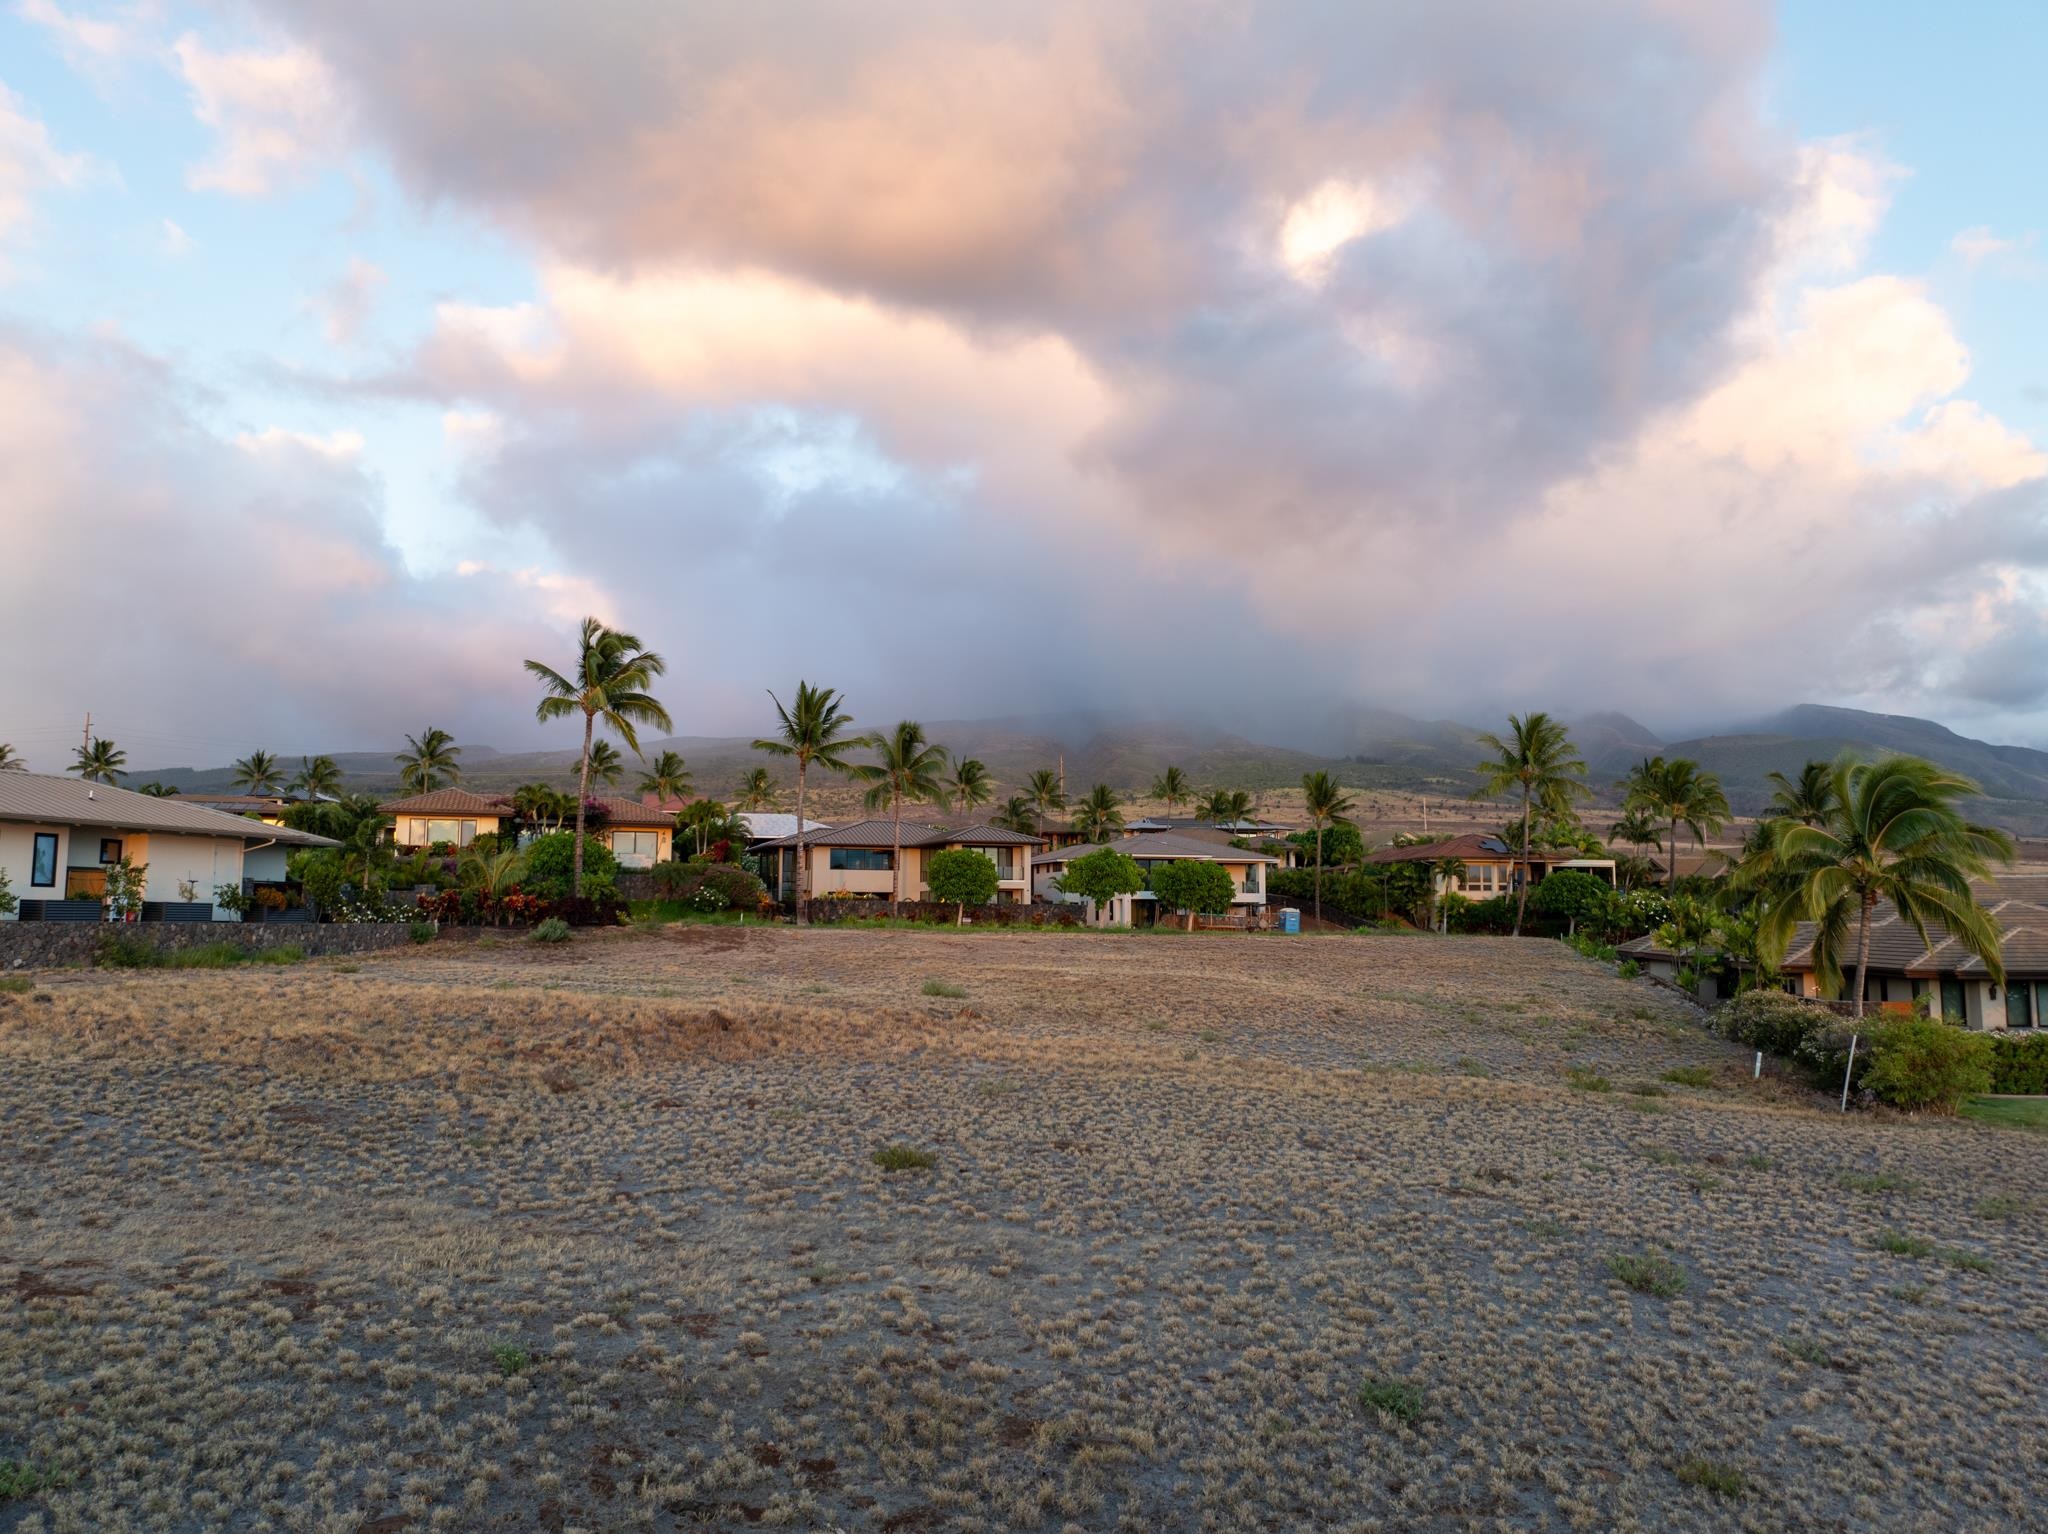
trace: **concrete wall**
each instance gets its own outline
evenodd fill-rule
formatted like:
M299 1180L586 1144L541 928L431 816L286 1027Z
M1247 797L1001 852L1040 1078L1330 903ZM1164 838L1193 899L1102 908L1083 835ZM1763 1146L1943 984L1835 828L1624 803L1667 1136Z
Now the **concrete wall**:
M226 940L252 948L300 947L309 955L358 953L393 947L410 942L410 926L400 923L313 925L136 923L52 924L16 922L0 928L0 969L91 965L101 942L114 933L170 950L198 947Z

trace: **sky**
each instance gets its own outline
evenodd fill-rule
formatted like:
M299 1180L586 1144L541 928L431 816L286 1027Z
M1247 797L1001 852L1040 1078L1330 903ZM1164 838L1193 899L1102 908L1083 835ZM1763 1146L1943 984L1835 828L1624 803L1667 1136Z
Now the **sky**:
M1677 732L1815 701L1931 716L1976 736L2048 746L2048 210L2039 194L2048 34L2035 3L1696 5L1683 0L1344 4L1247 0L681 4L666 0L407 5L391 0L0 0L0 737L55 770L91 719L141 766L211 765L248 752L382 748L431 724L510 751L574 743L535 721L526 656L563 664L586 612L636 633L669 661L661 692L683 734L753 733L799 676L842 688L865 723L1094 710L1312 744L1343 703L1488 723L1511 709L1619 710Z

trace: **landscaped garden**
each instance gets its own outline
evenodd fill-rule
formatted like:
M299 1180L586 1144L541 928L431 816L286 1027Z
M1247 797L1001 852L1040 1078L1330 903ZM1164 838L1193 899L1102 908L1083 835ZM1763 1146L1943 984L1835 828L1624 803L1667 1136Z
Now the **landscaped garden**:
M2025 1529L2037 1521L2048 1331L2048 1163L2034 1134L1978 1121L1832 1109L1788 1064L1751 1080L1751 1048L1719 1038L1689 1006L1551 942L674 926L438 942L370 956L228 969L47 971L0 994L0 1530L1048 1529Z

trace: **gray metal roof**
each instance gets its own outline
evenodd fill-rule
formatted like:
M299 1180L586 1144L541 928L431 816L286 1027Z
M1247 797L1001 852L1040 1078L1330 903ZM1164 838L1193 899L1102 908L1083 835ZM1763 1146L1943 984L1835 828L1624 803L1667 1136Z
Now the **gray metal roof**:
M268 841L301 846L335 846L339 843L313 834L265 824L198 805L183 804L176 798L161 798L63 776L0 772L0 820L171 834L198 835Z
M901 825L901 846L908 847L1039 845L1038 837L980 823L953 828L922 821L904 820ZM892 819L870 818L853 824L805 834L806 846L888 848L895 845L897 831ZM794 833L766 843L756 850L770 850L796 846Z
M1146 832L1120 838L1117 842L1076 844L1037 855L1032 860L1034 866L1065 864L1107 846L1141 860L1202 860L1238 863L1278 864L1279 859L1263 853L1242 849L1173 832Z
M794 813L778 812L739 812L738 818L748 826L750 840L756 842L794 837L799 819ZM807 832L813 833L830 829L829 824L806 818L804 824Z

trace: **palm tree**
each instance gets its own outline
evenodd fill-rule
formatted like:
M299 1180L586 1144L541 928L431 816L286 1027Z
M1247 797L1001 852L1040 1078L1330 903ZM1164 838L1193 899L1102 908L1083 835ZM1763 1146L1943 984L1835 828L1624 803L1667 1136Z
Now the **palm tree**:
M964 816L991 799L994 791L994 781L986 765L977 758L952 758L951 772L944 782L945 794L957 812Z
M26 771L26 762L11 744L0 741L0 771Z
M1853 923L1855 934L1855 1017L1863 1017L1872 909L1880 900L1889 901L1926 944L1930 922L1937 922L1961 947L1984 962L1996 984L2004 984L1998 926L1976 900L1969 880L1989 876L1992 863L2011 864L2015 845L2003 831L1965 821L1957 802L1980 792L1975 782L1930 762L1905 756L1861 764L1844 757L1829 770L1833 808L1822 825L1783 823L1766 858L1773 866L1764 873L1788 895L1771 902L1759 925L1759 951L1781 958L1798 920L1814 923L1813 954L1816 975L1825 991L1840 987L1843 952Z
M929 742L920 723L904 719L890 733L870 737L866 743L878 757L874 763L856 765L851 772L856 779L871 785L864 799L870 812L889 805L893 822L892 909L902 902L901 838L902 806L906 799L915 802L941 802L947 789L941 776L948 758L944 748Z
M234 763L232 781L234 785L251 795L273 795L278 792L282 781L282 769L275 756L267 751L259 749L251 752L249 756Z
M670 715L648 691L654 677L665 673L665 661L657 654L646 650L637 636L610 628L594 617L586 617L581 624L577 656L569 677L534 659L524 661L525 669L541 681L545 692L535 712L540 721L583 715L583 741L577 794L572 892L580 897L582 887L586 814L595 727L600 720L638 754L637 724L646 723L673 731Z
M1314 915L1320 925L1320 891L1323 839L1326 828L1333 824L1347 823L1355 802L1325 770L1317 770L1303 774L1302 785L1306 812L1315 830Z
M436 727L430 727L417 737L407 735L407 749L393 757L401 769L401 786L409 793L420 794L430 792L445 782L452 785L460 782L461 773L459 762L461 748L455 745L451 734Z
M1073 818L1076 830L1089 842L1107 842L1111 836L1123 829L1124 821L1116 795L1107 784L1098 783L1076 807Z
M1609 840L1627 843L1637 849L1636 863L1642 862L1641 849L1646 846L1663 847L1663 829L1649 813L1639 808L1625 810L1609 829ZM1624 870L1624 889L1628 882L1628 874Z
M664 749L646 768L638 782L637 791L643 795L654 795L658 803L665 804L672 799L684 799L695 793L692 778L683 756L671 749Z
M704 856L708 848L711 828L723 826L731 814L727 807L715 800L701 798L695 800L678 811L675 818L677 830L691 832L698 857Z
M302 767L289 786L295 792L308 799L328 799L339 795L343 779L340 769L332 756L324 754L308 758L302 756Z
M497 911L498 902L518 886L525 873L527 860L525 852L514 846L486 854L466 849L459 865L459 876L466 887L474 888L483 896L494 913L494 922L502 922L504 918Z
M1718 778L1689 759L1656 756L1637 764L1623 784L1623 808L1655 815L1669 825L1667 892L1676 893L1678 830L1682 823L1703 849L1706 837L1720 831L1732 814Z
M1006 799L1001 809L991 817L991 824L999 828L1006 829L1029 835L1039 833L1032 803L1028 797L1020 794L1011 796Z
M749 771L743 779L737 798L738 808L757 812L772 810L778 795L777 786L771 773L765 766L757 766Z
M1574 800L1589 793L1582 779L1586 768L1564 725L1540 710L1521 716L1510 715L1507 739L1489 732L1478 735L1477 742L1496 755L1474 766L1481 783L1472 798L1490 798L1519 789L1522 804L1520 858L1522 869L1513 934L1518 937L1525 915L1530 871L1528 849L1532 814L1538 807L1551 814L1570 814Z
M1064 809L1067 803L1059 775L1054 769L1039 769L1033 772L1026 786L1025 796L1032 805L1036 820L1034 831L1043 838L1045 832L1045 816L1052 811Z
M1248 816L1251 809L1251 796L1246 790L1220 789L1210 790L1195 806L1198 817L1217 825L1232 824Z
M511 796L512 807L520 819L532 825L557 830L575 807L568 794L544 782L535 782L519 786Z
M1839 807L1835 797L1835 778L1831 764L1810 760L1801 767L1796 779L1776 770L1767 774L1767 781L1775 786L1768 807L1768 818L1810 826L1825 826Z
M864 737L852 734L853 719L841 706L841 697L833 688L813 687L800 680L791 708L785 708L770 690L769 694L779 716L780 736L754 740L753 749L796 760L796 797L797 925L807 925L806 903L810 877L806 849L805 795L808 769L814 762L830 771L844 773L850 770L843 753L866 742Z
M623 758L617 749L609 741L599 738L590 747L587 764L587 776L599 781L608 787L615 787L624 774L625 768Z
M125 774L126 753L109 740L93 736L87 743L74 751L74 761L66 770L77 774L85 781L115 786Z
M140 785L136 791L146 796L162 798L177 797L181 791L175 786L167 785L159 781L153 781L146 784Z
M1153 783L1150 790L1152 796L1164 802L1170 816L1181 805L1193 797L1194 790L1185 773L1177 766L1169 765Z

